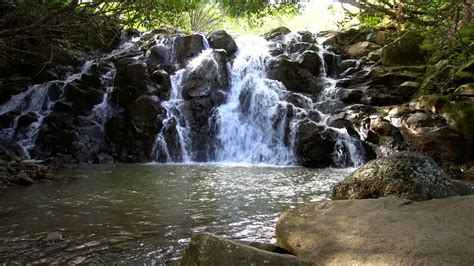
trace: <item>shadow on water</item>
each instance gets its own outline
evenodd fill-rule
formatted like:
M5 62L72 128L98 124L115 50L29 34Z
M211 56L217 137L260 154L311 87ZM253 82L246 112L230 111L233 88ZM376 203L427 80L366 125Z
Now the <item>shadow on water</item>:
M62 170L62 174L73 176L73 181L36 185L25 188L12 188L0 192L0 261L22 263L51 263L70 262L101 263L122 262L127 263L140 262L161 264L168 260L179 257L192 234L204 231L227 237L250 241L274 242L274 227L279 214L284 210L303 203L319 201L328 197L331 186L347 174L350 170L326 169L319 170L295 167L284 167L206 164L184 165L87 165L67 170Z

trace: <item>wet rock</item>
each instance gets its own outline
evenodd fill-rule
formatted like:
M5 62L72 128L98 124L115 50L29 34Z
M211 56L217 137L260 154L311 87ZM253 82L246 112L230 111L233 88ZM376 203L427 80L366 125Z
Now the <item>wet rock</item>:
M320 75L322 64L321 59L316 51L306 51L301 54L301 55L297 57L296 62L298 62L301 68L308 70L310 74L311 74L316 77Z
M331 129L317 124L308 120L300 122L295 145L295 155L299 163L304 166L319 168L330 166L332 163L332 154L337 140L336 133Z
M170 58L171 54L171 50L170 47L162 44L157 44L159 45L156 45L150 49L147 56L146 61L147 64L155 67L161 64L169 64L171 60Z
M139 97L135 102L130 105L128 114L132 119L134 121L138 123L153 124L160 109L160 103L159 99L155 96L148 96L142 95L144 96Z
M211 46L212 47L216 49L223 49L227 52L228 56L232 55L236 52L238 48L232 36L227 33L227 32L223 30L219 30L210 34L208 39Z
M332 196L332 200L379 198L377 197L396 196L417 201L428 200L434 198L444 198L458 195L457 191L448 175L429 157L416 152L400 152L392 155L374 160L369 162L338 183L333 187Z
M137 87L144 87L147 83L149 77L146 64L142 63L135 63L127 65L126 70L125 79L126 84Z
M268 69L268 77L282 82L288 90L296 92L302 92L311 94L316 95L321 91L321 87L318 83L318 81L307 69L301 68L299 64L291 60L287 56L282 55L273 59L269 62Z
M205 48L204 43L206 40L202 35L196 34L192 34L194 35L179 36L174 39L173 46L173 50L175 55L175 59L179 64L183 64L194 57L200 54Z
M276 230L277 244L302 259L309 261L315 265L406 265L417 264L436 265L440 264L455 265L472 265L474 261L474 244L471 236L468 232L474 231L474 210L474 195L465 197L454 197L438 200L432 200L424 202L415 202L394 197L374 199L358 200L332 201L308 204L285 211L278 219Z
M316 43L316 41L312 33L308 31L298 31L298 33L301 37L301 41L303 42L310 43Z
M21 128L25 128L29 126L31 124L37 121L37 114L32 112L31 112L21 116L18 120L18 122L17 127Z
M202 233L193 236L184 254L180 265L184 266L191 265L220 265L224 264L229 265L307 265L302 261L293 255L275 253L260 249L210 234L206 233Z

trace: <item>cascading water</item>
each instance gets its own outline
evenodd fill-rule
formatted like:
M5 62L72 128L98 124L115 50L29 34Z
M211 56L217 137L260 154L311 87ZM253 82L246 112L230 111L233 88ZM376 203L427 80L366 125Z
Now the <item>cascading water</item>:
M324 63L326 50L320 45L318 46L322 64L319 78L323 85L320 97L315 101L308 95L288 91L281 82L268 78L268 63L274 57L271 53L271 46L277 46L261 37L251 36L238 36L236 40L239 48L238 52L227 66L229 74L229 87L226 91L226 100L223 104L216 106L209 118L208 127L217 130L214 135L216 144L213 156L207 157L208 161L222 162L259 163L281 165L292 165L298 163L294 152L299 123L311 116L310 112L316 112L322 119L318 122L313 122L319 126L328 127L327 123L330 116L318 108L324 102L338 102L335 98L337 80L331 76L331 71ZM183 97L183 75L195 68L202 67L206 60L213 60L213 50L208 48L190 62L186 68L178 71L171 77L172 87L170 99L162 103L167 115L163 122L163 128L157 136L154 149L155 159L167 162L191 162L193 157L193 141L186 101ZM364 161L360 142L349 135L345 129L332 128L338 136L332 156L334 164L341 167L361 165ZM284 42L295 42L298 36L289 34ZM290 52L286 46L283 54L291 56ZM288 98L298 99L298 104ZM174 138L169 137L174 134Z
M329 127L331 112L345 106L337 99L337 80L330 66L325 62L338 57L330 53L321 46L303 42L299 34L287 34L284 38L270 41L254 36L236 36L238 52L228 57L222 50L212 49L204 36L196 35L193 51L189 55L183 54L183 45L190 39L162 37L152 40L159 47L158 51L169 51L166 71L170 72L171 89L165 95L153 94L157 87L146 80L138 89L148 93L147 98L161 105L156 117L156 131L150 134L151 141L155 140L153 147L149 147L145 155L151 153L151 160L165 162L219 162L256 163L280 165L294 165L300 163L301 145L299 139L302 124L310 123L320 130L330 129L333 152L326 157L332 157L333 165L341 167L362 165L364 158L360 141L350 136L346 129ZM106 146L106 123L110 120L135 126L135 121L126 120L128 106L115 103L120 95L113 92L117 85L117 77L129 63L147 65L149 73L163 70L158 66L143 62L150 54L144 56L143 49L147 44L139 38L134 38L106 56L86 62L79 72L69 74L66 78L32 86L0 107L0 117L14 117L9 125L0 129L0 142L5 143L18 143L24 150L28 159L34 149L43 124L53 116L53 128L45 134L54 134L54 115L65 113L80 117L74 122L76 143L83 141L79 136L85 132L94 136L84 139L98 144L93 153L110 152ZM271 65L279 59L288 60L296 65L303 51L317 52L322 64L320 69L313 74L312 81L320 83L319 87L297 89L289 88L268 73L272 71ZM77 104L75 97L67 94L68 86L73 86L72 91L92 94L94 99L84 98L85 107ZM84 156L81 161L91 161L93 157ZM82 147L74 145L72 153ZM135 90L125 86L120 90ZM136 131L137 137L146 132ZM142 128L148 130L149 125Z
M231 85L227 103L217 108L216 121L219 130L216 138L220 144L217 152L216 161L229 162L264 163L282 165L295 164L295 158L292 152L292 147L284 142L288 137L287 127L289 123L287 116L291 104L285 101L287 93L286 89L280 82L266 78L267 69L266 65L271 56L269 52L268 42L264 38L250 37L239 37L238 41L239 51L230 68L231 78Z
M91 68L94 61L86 61L79 73L70 74L64 81L56 80L31 86L23 92L12 97L9 102L0 107L0 115L10 113L15 113L16 117L11 123L10 127L5 128L0 131L0 141L4 143L18 143L23 150L23 156L27 159L31 159L30 152L35 145L37 136L41 125L43 121L51 112L55 103L60 99L66 85L70 82L81 77L82 73L87 73ZM33 122L24 128L19 125L20 120L25 116L30 116Z

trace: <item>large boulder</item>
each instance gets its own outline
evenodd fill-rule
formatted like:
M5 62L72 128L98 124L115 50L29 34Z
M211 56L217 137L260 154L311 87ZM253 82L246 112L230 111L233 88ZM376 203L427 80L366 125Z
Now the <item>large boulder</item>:
M226 31L222 30L218 30L210 34L209 38L209 42L212 47L216 49L224 49L227 53L230 56L234 54L237 50L238 48L234 39Z
M180 265L185 266L193 266L230 265L228 266L237 265L279 265L283 266L290 265L308 265L296 257L291 255L275 253L267 251L251 246L225 239L221 237L207 233L202 233L193 236L184 254Z
M276 228L277 245L302 259L309 261L315 265L474 265L474 242L471 235L474 230L474 196L466 196L418 202L392 197L386 198L359 200L330 201L319 203L308 204L286 211L279 217Z
M431 158L416 152L401 152L389 156L370 161L366 164L338 183L333 187L332 196L332 200L375 198L389 196L396 196L418 201L427 200L434 198L443 198L458 195L457 187L454 186L449 176Z
M423 37L418 33L414 31L409 31L404 34L398 39L382 48L381 55L381 61L383 65L390 66L411 65L422 64L426 62L425 54L421 51L420 46L423 41Z

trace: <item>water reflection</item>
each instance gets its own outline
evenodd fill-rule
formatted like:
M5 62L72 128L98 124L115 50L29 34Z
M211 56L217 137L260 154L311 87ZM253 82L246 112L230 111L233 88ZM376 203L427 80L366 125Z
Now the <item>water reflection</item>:
M192 234L205 231L228 237L251 241L274 242L274 228L278 215L284 210L302 203L318 201L327 198L331 186L347 174L349 170L266 167L207 165L87 165L64 172L75 177L72 181L49 184L40 184L25 188L13 188L0 192L0 210L8 210L0 214L0 262L83 262L88 263L133 262L160 263L179 256ZM46 244L37 240L49 232L62 232L65 240Z

